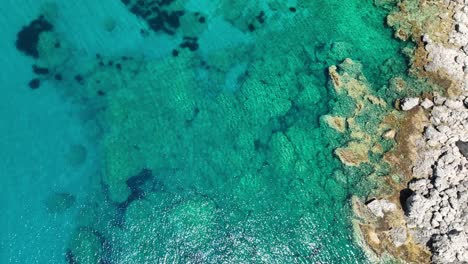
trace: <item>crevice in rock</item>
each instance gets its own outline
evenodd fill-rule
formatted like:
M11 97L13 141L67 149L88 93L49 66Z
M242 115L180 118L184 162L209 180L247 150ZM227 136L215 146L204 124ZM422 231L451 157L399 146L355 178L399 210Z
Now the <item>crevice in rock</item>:
M129 205L134 201L144 198L148 191L145 187L146 183L150 181L154 178L151 170L146 168L141 170L138 174L127 179L126 184L131 192L127 199L123 202L117 204L117 213L116 217L115 222L117 226L122 226L124 223L125 213Z
M402 208L406 213L407 210L407 201L410 196L414 194L414 191L408 188L406 188L402 190L401 189L399 198L400 204Z
M457 141L455 144L459 150L462 155L466 158L468 158L468 142L461 141Z

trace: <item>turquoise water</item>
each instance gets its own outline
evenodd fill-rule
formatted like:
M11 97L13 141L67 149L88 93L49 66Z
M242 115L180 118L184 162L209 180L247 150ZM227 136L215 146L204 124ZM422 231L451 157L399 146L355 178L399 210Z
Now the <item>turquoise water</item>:
M90 1L20 1L5 0L0 3L2 29L1 58L0 144L2 181L0 195L5 214L0 220L0 263L367 263L365 256L354 240L349 199L352 194L364 195L370 190L365 183L369 167L344 168L333 152L349 140L349 135L336 132L321 121L321 117L344 104L334 91L328 76L328 67L349 58L360 62L371 89L377 93L393 76L404 73L406 61L400 53L403 44L393 39L391 30L384 27L385 11L374 6L372 1L345 0L309 1Z

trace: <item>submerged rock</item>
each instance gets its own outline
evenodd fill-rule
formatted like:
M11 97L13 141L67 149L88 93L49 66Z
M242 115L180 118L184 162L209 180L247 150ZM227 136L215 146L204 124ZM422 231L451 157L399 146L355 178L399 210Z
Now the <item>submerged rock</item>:
M62 213L64 212L75 204L76 199L74 195L67 193L53 193L46 198L45 204L47 211L51 213Z
M394 139L396 135L396 131L392 129L391 129L387 131L383 134L383 138L388 139Z
M65 156L66 160L68 164L74 167L80 166L81 165L86 161L87 156L87 152L86 148L83 145L79 144L75 144L70 146Z
M65 253L65 257L68 264L89 263L108 263L109 253L109 247L108 243L102 234L99 233L99 232L87 227L78 228L72 237L69 247Z
M17 35L17 39L15 44L17 49L25 54L34 58L38 58L39 56L38 46L39 38L41 33L53 30L53 25L48 21L41 15L36 19L32 21L29 25L25 26L19 31Z
M345 118L337 116L333 116L328 115L324 116L324 118L325 122L332 128L341 133L345 132L346 128L346 122Z
M335 149L335 153L343 163L344 164L348 166L358 166L362 163L368 162L368 148L365 144L354 142L350 142L346 147L340 148Z

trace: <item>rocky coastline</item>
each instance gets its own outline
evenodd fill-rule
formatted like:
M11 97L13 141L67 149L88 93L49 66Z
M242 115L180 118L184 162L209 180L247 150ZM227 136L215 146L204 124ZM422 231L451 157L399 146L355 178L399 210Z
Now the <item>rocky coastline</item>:
M395 29L395 36L403 40L412 40L416 45L411 59L410 72L415 76L444 89L443 93L435 92L422 94L418 97L403 98L396 103L396 108L404 114L396 131L396 150L386 156L386 160L404 175L402 182L388 180L388 184L392 190L382 193L376 192L374 198L363 201L356 198L353 202L353 207L356 214L358 230L363 246L374 259L390 258L409 263L468 263L468 69L468 1L399 1L398 10L389 14L387 23Z
M364 200L353 198L352 203L356 218L356 232L371 259L391 258L410 263L468 263L468 78L468 1L428 0L399 0L398 8L387 17L387 23L395 29L395 36L403 40L411 40L417 46L411 51L410 73L445 91L421 94L417 97L405 97L395 103L396 110L386 116L387 103L369 89L370 85L362 73L362 64L346 58L340 65L332 66L328 70L335 93L349 103L348 118L338 109L322 117L321 121L340 134L346 134L350 140L347 145L335 149L335 154L344 165L355 168L370 163L373 171L382 174L387 170L368 157L372 156L384 156L385 161L392 165L392 172L381 189L375 191L374 196ZM143 65L126 57L105 61L96 53L98 74L75 75L74 79L81 89L80 93L93 95L98 105L109 98L114 101L107 113L124 135L130 135L133 127L121 128L127 115L123 109L131 108L145 114L148 107L143 104L133 105L135 94L128 96L113 82L110 90L101 90L101 78L107 74L113 75L120 71L136 72ZM131 201L140 199L140 187L131 187L132 179L138 179L143 165L128 158L133 151L135 157L139 157L141 149L120 143L130 141L116 133L107 137L109 160L107 167L108 176L102 181L109 186L109 200L117 201L119 220ZM189 67L194 60L191 55L179 53L184 47L194 51L184 43L167 61L144 65L147 70L132 77L138 89L150 89L152 85L146 85L146 73L163 76L172 69L182 70ZM173 99L181 104L174 109L183 109L178 123L189 128L200 111L190 99L192 95L180 99L176 94L191 94L184 89L194 86L192 72L182 78L175 87L170 86L171 82L167 81L167 91L173 91ZM54 56L40 57L47 66L64 64L68 59L56 50L65 49L46 26L39 46L54 51ZM104 239L87 229L79 229L78 234L104 251ZM394 150L388 153L380 143L382 138L397 143ZM407 84L394 77L394 89L412 89L414 84ZM199 206L199 200L193 200L174 212L175 216L185 208ZM143 146L151 140L138 135L131 139ZM72 244L72 250L66 252L71 259L81 246ZM31 81L30 88L37 89L40 83L37 78ZM171 29L152 25L157 29L170 35ZM375 0L384 4L396 4L397 0ZM315 105L315 98L309 98L303 105ZM62 81L62 75L58 73L53 76L56 81ZM250 93L254 95L256 83L252 81ZM133 118L143 124L147 115L141 115L140 119ZM271 115L285 115L281 109ZM132 166L122 163L122 160L131 160ZM165 169L161 174L177 174ZM150 162L157 164L161 162L151 158ZM381 119L382 123L374 125L375 120ZM265 113L270 110L265 101ZM151 113L157 112L159 108L155 106ZM288 108L288 104L274 103ZM248 31L254 31L249 23ZM267 75L258 71L258 76ZM209 203L207 212L212 210ZM279 145L283 137L278 137ZM152 149L163 148L156 145ZM213 217L207 213L206 218Z

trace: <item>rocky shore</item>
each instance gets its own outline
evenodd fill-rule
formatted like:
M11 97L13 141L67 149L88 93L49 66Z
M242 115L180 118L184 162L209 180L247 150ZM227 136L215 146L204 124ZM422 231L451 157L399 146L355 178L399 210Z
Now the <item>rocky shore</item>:
M409 182L408 187L409 196L404 207L407 218L407 225L415 240L420 244L429 245L433 254L432 259L433 263L463 263L468 261L468 176L468 110L464 102L468 102L465 95L450 99L438 96L434 100L434 104L430 116L430 124L426 127L422 138L417 142L418 156L413 171L414 179Z
M415 116L419 116L419 129L413 129L410 139L397 141L398 145L407 144L411 151L399 152L399 157L386 160L396 165L401 164L401 160L410 160L409 172L401 184L392 184L394 191L363 203L356 199L352 202L359 222L360 232L365 243L365 248L379 256L387 256L411 263L468 263L468 69L468 1L400 1L398 10L389 15L388 23L395 28L395 35L404 40L410 39L417 44L411 62L411 72L416 76L444 89L443 95L435 92L417 97L404 98L397 103L397 108L407 116L401 120L399 132L406 130L404 120L414 120ZM403 171L403 167L395 166Z

